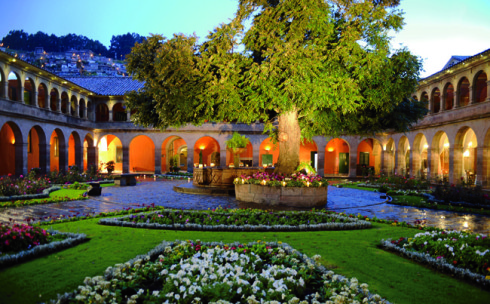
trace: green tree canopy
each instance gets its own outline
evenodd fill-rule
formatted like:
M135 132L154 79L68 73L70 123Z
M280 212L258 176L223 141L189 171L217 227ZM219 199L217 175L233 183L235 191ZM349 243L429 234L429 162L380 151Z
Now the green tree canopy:
M405 130L425 113L424 104L407 98L415 90L421 64L417 58L404 49L391 51L389 31L401 29L403 23L402 12L397 9L398 0L327 0L240 0L235 18L212 31L203 43L198 43L197 37L178 34L169 39L155 34L134 47L128 58L128 70L135 79L145 81L144 90L128 93L128 107L137 110L133 118L135 123L159 128L176 127L190 123L198 125L208 121L264 122L266 131L270 131L279 142L278 172L291 173L299 163L300 137L309 139L316 135L365 134L392 128L398 131Z

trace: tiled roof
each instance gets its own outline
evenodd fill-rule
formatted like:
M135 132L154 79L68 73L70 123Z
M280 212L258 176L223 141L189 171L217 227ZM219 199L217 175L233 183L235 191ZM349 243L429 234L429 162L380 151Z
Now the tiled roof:
M137 90L144 87L144 83L134 80L130 77L65 77L65 79L78 85L99 95L121 96L128 92L133 90Z

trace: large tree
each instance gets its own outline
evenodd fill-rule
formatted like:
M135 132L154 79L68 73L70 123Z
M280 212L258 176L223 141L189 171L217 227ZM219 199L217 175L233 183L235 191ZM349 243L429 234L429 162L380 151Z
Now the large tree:
M157 35L151 36L141 44L136 44L128 58L128 70L135 79L145 81L144 89L127 94L128 107L137 111L132 120L137 124L159 128L176 127L189 123L199 125L206 121L236 121L246 123L263 121L265 128L279 143L278 171L289 174L299 165L300 138L309 139L315 135L366 134L391 128L397 131L405 131L417 119L425 115L424 104L407 98L415 90L421 64L417 58L404 49L391 51L389 31L401 29L403 22L402 13L396 8L399 0L240 0L235 18L227 24L223 24L210 33L202 44L195 36L175 35L170 39Z

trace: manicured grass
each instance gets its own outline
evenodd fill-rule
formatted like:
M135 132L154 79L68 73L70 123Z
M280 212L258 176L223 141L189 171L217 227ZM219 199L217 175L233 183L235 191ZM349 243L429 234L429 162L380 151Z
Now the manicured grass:
M116 185L113 183L109 183L107 184L100 184L100 187L111 187Z
M436 272L396 255L377 248L380 239L395 238L415 235L419 230L374 223L372 229L345 231L303 232L271 232L267 233L175 231L140 229L97 225L98 219L57 224L52 227L60 231L84 233L92 240L78 246L0 271L0 302L9 303L32 303L54 299L58 293L74 290L88 276L102 275L107 267L127 261L139 254L144 254L163 240L189 239L202 241L247 242L260 240L285 242L309 256L320 254L324 265L338 273L350 277L357 277L360 282L368 283L371 292L377 293L395 303L490 303L490 293L441 273Z
M373 192L378 190L377 188L365 187L359 187L357 183L353 183L355 184L343 184L341 185L345 188L348 188L362 190L369 191L373 191Z
M44 204L60 202L65 201L85 199L82 195L88 190L61 189L60 190L54 191L50 193L48 198L33 199L12 201L0 202L0 207L10 207L31 205Z

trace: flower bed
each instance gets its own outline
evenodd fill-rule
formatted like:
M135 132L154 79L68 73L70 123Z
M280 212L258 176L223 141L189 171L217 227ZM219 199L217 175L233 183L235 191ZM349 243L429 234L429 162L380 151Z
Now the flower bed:
M36 257L73 246L85 240L86 236L82 234L61 233L56 231L47 231L39 227L21 224L14 224L11 226L0 223L0 268L11 266L28 259Z
M132 303L301 303L323 303L330 301L337 303L389 303L378 295L370 295L367 284L361 284L354 278L348 279L324 268L319 263L321 257L317 255L311 259L286 244L274 243L227 244L217 243L177 242L164 242L143 256L139 256L125 263L107 268L104 275L85 279L83 285L73 292L59 296L58 303L100 303L104 302L119 303L123 302Z
M242 175L241 177L234 180L234 184L251 184L269 186L297 187L328 187L328 181L320 176L318 175L307 175L300 173L295 173L290 176L286 176L279 174L274 173L270 173L263 171L265 172L256 172L251 175Z
M387 249L397 251L405 256L420 262L428 264L440 270L450 272L463 279L467 279L473 281L486 287L490 287L490 240L484 235L455 231L434 231L415 234L414 238L406 238L402 237L396 240L381 240L381 246Z
M328 214L321 212L271 212L255 209L239 210L241 209L227 210L220 209L217 211L197 211L167 210L159 211L147 214L133 215L129 215L124 217L101 219L99 224L143 228L164 229L181 230L204 230L208 231L212 230L227 231L299 231L322 230L341 230L364 229L371 227L371 223L366 221L333 214Z

